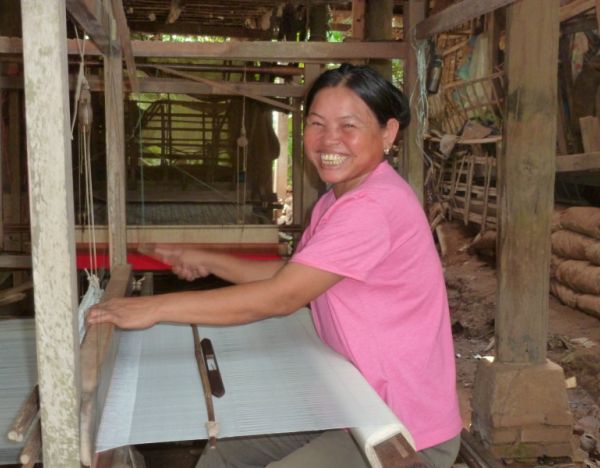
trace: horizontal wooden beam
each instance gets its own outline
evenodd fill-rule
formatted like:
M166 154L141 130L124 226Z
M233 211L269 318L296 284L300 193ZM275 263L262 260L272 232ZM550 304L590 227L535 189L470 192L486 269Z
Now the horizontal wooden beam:
M596 6L596 0L575 0L560 7L560 11L559 16L561 22L565 21L588 10L590 10Z
M134 57L203 58L207 59L268 61L273 62L279 61L311 63L334 62L349 60L386 59L404 59L406 52L406 43L399 41L382 41L331 43L327 42L275 42L253 41L218 43L141 41L132 41L132 48ZM22 54L22 43L20 38L8 37L0 37L0 54ZM76 40L69 40L67 44L69 54L80 54ZM86 55L98 55L102 52L91 44L86 47Z
M469 21L482 15L488 14L502 7L509 5L518 0L488 0L484 2L477 0L463 0L452 5L442 11L427 18L416 25L416 38L420 40L426 39L433 35L448 31Z
M95 0L66 0L66 7L68 12L83 29L93 42L103 54L108 55L113 51L118 48L117 44L111 41L111 36L109 26L109 16L102 3Z
M285 98L289 97L300 98L305 95L305 87L301 85L283 85L259 82L221 82L235 89L215 88L207 84L182 79L164 78L139 78L139 90L143 93L166 93L200 95L230 95L251 94L257 96L263 96ZM0 89L23 89L23 82L22 77L6 77L0 76ZM87 81L92 92L104 92L103 78L99 76L88 76ZM70 78L70 89L75 89L77 77L73 74ZM130 91L129 81L125 81L125 90Z
M255 40L269 40L274 34L270 31L266 31L259 29L251 29L228 26L208 25L203 25L195 23L177 23L167 24L159 22L146 22L130 22L129 24L131 31L153 34L199 35L204 36L232 37L237 38L247 38Z
M241 226L233 225L194 225L178 226L162 225L158 226L127 226L127 237L128 243L138 244L143 243L181 243L232 244L276 244L280 241L278 235L279 229L274 225L245 225ZM90 243L92 239L92 229L75 226L75 238L77 243ZM95 242L99 244L108 242L106 226L95 226Z
M565 155L560 155L556 156L556 172L561 173L583 171L600 171L600 151L595 152Z

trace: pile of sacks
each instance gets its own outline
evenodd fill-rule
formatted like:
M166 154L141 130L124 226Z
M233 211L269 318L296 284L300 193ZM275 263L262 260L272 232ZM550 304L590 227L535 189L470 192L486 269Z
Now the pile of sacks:
M553 224L553 232L551 236L552 253L550 273L550 289L552 293L568 306L577 308L589 314L600 318L600 208L594 207L571 207L559 213Z

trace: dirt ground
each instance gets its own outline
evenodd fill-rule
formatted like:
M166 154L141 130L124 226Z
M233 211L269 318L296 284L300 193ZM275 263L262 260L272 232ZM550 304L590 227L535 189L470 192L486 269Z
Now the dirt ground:
M459 223L448 223L442 228L447 252L443 260L452 318L457 367L458 384L464 423L467 428L470 423L470 400L478 358L494 354L494 326L496 283L495 270L491 262L470 251L469 246L474 235ZM548 358L562 366L567 379L575 377L576 386L568 390L569 403L574 416L576 437L590 433L596 440L600 440L600 319L563 305L554 297L550 295L548 350ZM590 467L600 466L600 458L597 451L590 454L579 453Z

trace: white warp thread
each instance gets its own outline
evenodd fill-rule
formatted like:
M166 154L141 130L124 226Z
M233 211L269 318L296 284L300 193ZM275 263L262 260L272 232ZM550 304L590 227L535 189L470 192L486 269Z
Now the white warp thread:
M257 323L233 327L208 327L200 329L200 336L212 340L226 391L222 398L214 398L215 415L220 428L220 438L365 426L391 434L401 432L411 441L410 435L359 372L345 359L325 346L316 335L308 311L304 309L288 317L268 319ZM121 332L119 352L101 423L96 446L99 451L132 444L201 439L207 439L206 425L207 417L202 388L194 357L192 333L189 326L167 325L163 324L144 331ZM366 429L361 439L366 443L371 440Z

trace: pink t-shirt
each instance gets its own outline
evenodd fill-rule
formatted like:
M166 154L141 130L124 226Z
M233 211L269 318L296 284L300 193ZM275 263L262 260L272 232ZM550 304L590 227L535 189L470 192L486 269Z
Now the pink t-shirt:
M454 438L462 430L456 388L454 353L446 291L441 265L424 212L410 186L384 161L358 187L336 199L332 190L323 195L314 208L310 223L290 261L338 274L346 277L311 303L313 319L318 333L323 341L354 364L412 434L418 451Z

